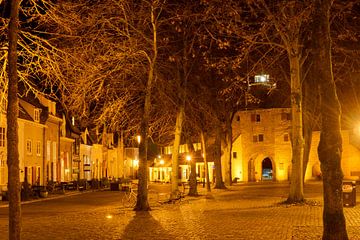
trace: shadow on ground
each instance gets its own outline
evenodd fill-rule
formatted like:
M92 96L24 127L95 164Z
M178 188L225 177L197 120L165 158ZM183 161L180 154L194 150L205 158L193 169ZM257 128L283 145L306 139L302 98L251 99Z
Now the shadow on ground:
M133 218L128 224L125 229L121 239L154 239L153 236L157 239L174 239L175 237L164 229L158 221L153 218L149 212L145 211L141 212L136 212L136 213ZM144 232L148 232L145 235Z

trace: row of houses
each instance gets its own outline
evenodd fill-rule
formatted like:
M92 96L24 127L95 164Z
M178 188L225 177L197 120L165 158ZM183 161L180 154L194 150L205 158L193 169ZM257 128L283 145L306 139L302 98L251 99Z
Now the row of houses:
M137 178L139 152L137 147L125 147L119 135L106 132L106 127L101 128L101 131L89 132L87 128L81 131L76 127L75 118L69 118L63 111L59 111L55 102L42 96L19 98L19 113L18 124L20 172L20 182L27 180L30 184L46 185L49 181L66 182L82 179L86 180L108 178ZM291 152L290 133L291 117L289 108L273 108L271 109L259 109L239 111L235 116L232 123L233 140L231 158L231 169L233 180L242 181L263 181L267 180L280 181L288 180L291 174ZM357 179L360 172L360 131L342 130L343 143L342 166L345 178L352 179ZM196 173L200 182L205 180L205 169L200 143L196 143L193 147L195 151L192 157L188 153L187 145L180 145L180 165L177 171L181 181L187 181L190 174L190 161L196 161ZM149 181L170 182L172 169L171 164L172 146L162 149L160 154L149 167ZM2 104L0 118L0 187L7 186L6 113L4 105ZM305 180L321 178L320 165L317 154L317 147L320 136L319 131L314 131L309 161L305 175ZM210 156L208 164L210 181L214 181L215 166ZM222 159L222 167L224 178L226 168L225 159Z
M106 132L106 128L103 128L102 132L89 133L88 128L81 131L76 127L74 118L69 118L64 111L58 110L55 102L42 96L20 97L19 99L18 136L19 143L20 179L21 183L26 180L31 184L46 185L49 181L60 182L67 182L82 179L91 180L91 179L132 177L136 174L137 168L138 148L125 148L123 144L114 144L118 142L114 134ZM6 187L8 180L6 134L6 111L5 104L2 104L0 118L0 185L2 188Z

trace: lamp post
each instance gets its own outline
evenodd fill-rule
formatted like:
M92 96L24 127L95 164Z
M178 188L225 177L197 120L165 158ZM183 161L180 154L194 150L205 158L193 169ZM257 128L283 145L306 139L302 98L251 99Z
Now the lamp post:
M159 179L162 183L163 181L162 176L164 176L163 170L164 160L162 159L160 159L160 179Z

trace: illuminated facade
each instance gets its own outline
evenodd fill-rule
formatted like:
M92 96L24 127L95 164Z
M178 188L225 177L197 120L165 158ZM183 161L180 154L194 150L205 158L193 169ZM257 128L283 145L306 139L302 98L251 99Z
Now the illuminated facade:
M239 111L236 115L233 121L233 137L232 160L232 177L242 181L263 181L267 180L280 181L288 180L291 173L291 160L292 154L290 138L291 117L289 108L274 108L272 109L262 109ZM343 143L342 166L345 178L354 178L355 172L360 172L360 152L358 147L351 143L351 135L349 131L342 131ZM305 180L321 178L320 164L318 158L317 151L320 135L320 131L313 131L313 137L309 160L305 176Z

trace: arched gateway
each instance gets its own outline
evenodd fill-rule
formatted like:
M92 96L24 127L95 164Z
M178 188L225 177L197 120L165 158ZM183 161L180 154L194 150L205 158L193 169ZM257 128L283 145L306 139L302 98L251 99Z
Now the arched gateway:
M261 176L261 180L266 181L270 180L275 180L275 170L274 165L271 159L267 157L268 158L263 159L261 165L261 169L262 171Z

